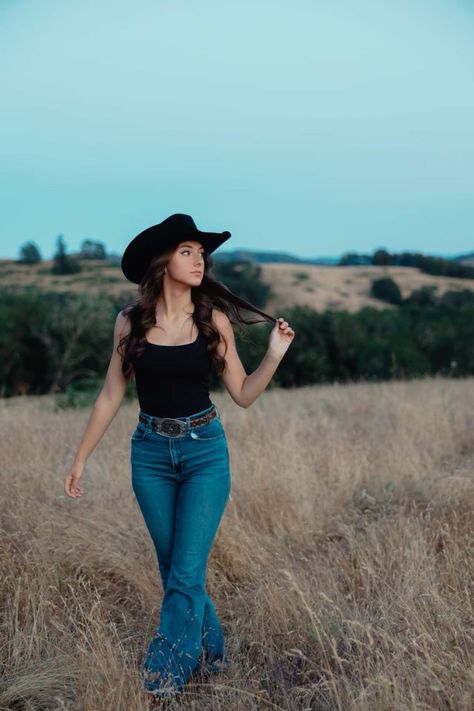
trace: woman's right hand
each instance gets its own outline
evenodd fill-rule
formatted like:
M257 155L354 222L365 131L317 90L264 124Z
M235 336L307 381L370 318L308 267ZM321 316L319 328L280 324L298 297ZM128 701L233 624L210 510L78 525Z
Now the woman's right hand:
M66 494L71 497L75 498L82 495L84 492L82 488L79 483L82 472L85 464L80 464L74 463L71 467L64 480L64 489Z

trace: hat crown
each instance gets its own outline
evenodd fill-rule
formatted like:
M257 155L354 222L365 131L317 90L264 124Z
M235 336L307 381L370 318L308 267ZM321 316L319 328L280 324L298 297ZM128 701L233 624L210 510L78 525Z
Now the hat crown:
M192 217L189 215L181 213L176 213L171 215L161 222L160 225L164 227L168 227L174 229L179 229L185 232L199 231Z

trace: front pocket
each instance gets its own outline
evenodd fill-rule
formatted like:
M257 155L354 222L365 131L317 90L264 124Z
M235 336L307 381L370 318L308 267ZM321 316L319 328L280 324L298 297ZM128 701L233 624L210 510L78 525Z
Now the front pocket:
M132 441L138 441L142 440L146 437L147 431L147 427L143 423L139 422L136 427L131 437Z

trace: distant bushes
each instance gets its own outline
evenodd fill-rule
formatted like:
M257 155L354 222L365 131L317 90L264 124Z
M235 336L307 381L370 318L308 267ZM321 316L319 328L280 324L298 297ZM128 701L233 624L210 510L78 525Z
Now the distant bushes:
M352 252L347 252L342 255L339 260L337 266L359 266L370 265L373 263L371 254L363 254Z
M341 311L316 312L308 307L296 306L283 313L296 332L295 340L276 373L272 382L283 387L316 383L367 381L414 378L427 375L466 376L474 374L474 295L469 289L461 292L447 292L441 297L427 303L415 293L397 309L381 311L367 306L356 313ZM264 354L263 338L260 353Z
M20 394L39 394L60 392L83 378L102 377L105 372L111 352L113 325L119 307L108 297L69 293L46 293L36 288L29 288L22 291L3 289L0 293L0 348L2 355L0 362L0 395L5 396Z
M216 278L221 281L231 290L242 298L262 309L264 308L272 292L271 287L261 281L261 267L250 261L242 259L237 261L229 262L215 262L212 270Z
M463 278L474 278L474 266L464 265L452 260L448 260L429 256L421 256L418 260L418 266L420 270L426 273L445 276Z
M470 290L447 292L438 298L428 287L414 292L395 309L382 310L366 307L355 313L332 311L318 312L306 306L293 306L282 314L295 330L296 336L268 387L290 387L322 383L382 380L435 375L466 376L474 374L474 295ZM33 287L22 291L4 289L0 291L0 396L55 393L60 406L75 406L88 403L98 392L105 376L111 353L114 319L128 299L123 296L44 292ZM247 327L243 337L236 331L238 352L248 374L257 367L267 348L271 324L260 324ZM222 388L222 383L213 370L211 388ZM130 382L126 397L134 396L134 384Z
M62 407L77 406L90 402L98 393L111 356L113 325L117 313L130 299L129 293L120 296L48 292L33 286L19 291L16 287L0 289L0 346L3 357L0 363L0 396L24 394L56 394L57 404ZM263 308L272 289L261 281L261 267L243 260L232 264L214 265L214 274L240 296ZM55 261L56 273L62 274L76 271L77 257L71 258L67 255L62 235L57 238ZM100 258L100 244L83 242L83 251L88 251L89 258ZM101 277L101 281L112 281L117 277ZM127 391L127 395L134 392L133 382ZM218 386L218 379L213 386Z

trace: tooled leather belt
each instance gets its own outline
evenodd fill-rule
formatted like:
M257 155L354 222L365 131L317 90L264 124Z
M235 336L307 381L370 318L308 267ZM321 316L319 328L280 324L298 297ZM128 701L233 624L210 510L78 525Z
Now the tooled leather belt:
M170 436L175 436L183 434L187 431L186 419L170 418L162 418L144 414L139 412L139 421L145 424L149 424L153 430ZM214 409L203 415L189 419L189 429L208 423L219 414L214 404Z

